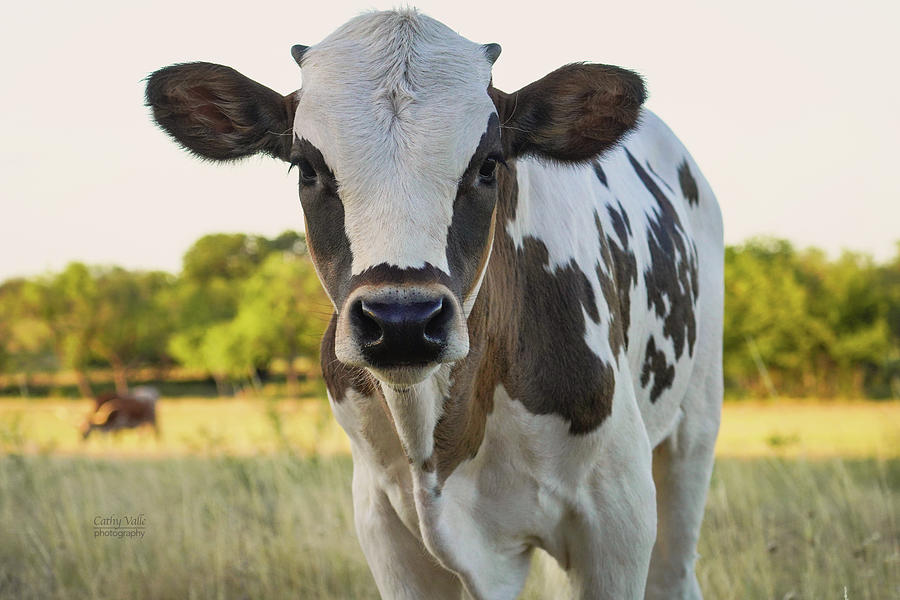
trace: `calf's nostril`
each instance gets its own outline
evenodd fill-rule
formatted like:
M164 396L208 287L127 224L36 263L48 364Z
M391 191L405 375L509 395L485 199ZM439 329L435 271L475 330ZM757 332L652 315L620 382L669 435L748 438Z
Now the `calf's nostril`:
M452 304L446 301L442 298L437 303L435 309L428 318L424 330L424 336L426 340L432 343L442 345L446 344L448 335L449 325L453 315L452 310Z
M369 346L377 343L382 339L384 334L381 321L377 314L367 307L364 301L360 301L355 303L351 310L351 315L352 323L357 334L359 342L364 346Z

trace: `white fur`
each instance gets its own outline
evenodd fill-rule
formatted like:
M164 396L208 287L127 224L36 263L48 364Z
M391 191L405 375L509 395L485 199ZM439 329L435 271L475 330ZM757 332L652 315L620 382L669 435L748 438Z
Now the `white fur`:
M355 18L306 53L302 63L303 84L294 124L295 134L313 143L321 152L338 180L345 213L345 228L353 254L352 273L357 274L374 265L385 263L399 267L422 267L426 262L448 272L447 239L458 182L480 141L495 108L487 93L491 68L482 46L464 39L439 22L411 11L372 13Z
M434 449L434 431L441 413L443 401L448 388L446 381L450 366L445 364L437 372L420 383L407 387L398 388L385 385L382 386L386 403L393 417L396 430L407 456L412 463L419 466L432 457Z

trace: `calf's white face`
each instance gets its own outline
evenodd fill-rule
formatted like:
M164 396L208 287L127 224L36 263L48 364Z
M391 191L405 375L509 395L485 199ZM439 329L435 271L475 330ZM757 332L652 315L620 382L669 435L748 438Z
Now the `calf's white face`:
M310 251L338 314L334 351L341 362L372 368L387 383L414 383L430 373L437 364L462 359L468 350L464 305L477 291L477 280L485 262L480 260L490 245L490 226L496 200L495 164L502 159L497 111L488 93L494 46L484 46L467 41L436 21L401 13L385 13L376 18L366 15L350 22L302 55L303 84L294 120L291 160L301 171L300 195L304 210Z
M155 72L147 81L147 101L158 124L187 149L207 159L228 160L263 152L296 165L310 254L336 310L334 350L339 362L368 369L387 385L406 386L422 381L441 364L461 360L468 352L466 321L484 275L492 245L503 166L526 154L562 161L588 160L614 144L637 120L644 93L641 78L628 71L604 65L567 65L510 96L491 87L491 68L500 46L471 43L438 22L412 11L369 13L352 20L316 46L292 51L303 72L303 88L285 97L225 66L206 63L177 64Z

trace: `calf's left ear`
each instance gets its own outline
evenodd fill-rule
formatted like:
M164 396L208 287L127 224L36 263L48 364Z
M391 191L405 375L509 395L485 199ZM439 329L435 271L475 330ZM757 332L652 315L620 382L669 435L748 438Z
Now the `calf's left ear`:
M576 63L565 66L512 94L507 94L492 87L488 90L498 110L505 153L510 157L532 155L568 162L589 160L614 146L624 134L637 125L641 106L646 98L643 80L634 72L608 65Z
M210 63L196 62L169 66L154 72L147 80L146 103L152 110L154 118L158 125L184 147L199 156L214 160L231 160L259 153L265 153L289 162L293 135L292 128L297 102L297 94L282 95L250 79L230 67Z

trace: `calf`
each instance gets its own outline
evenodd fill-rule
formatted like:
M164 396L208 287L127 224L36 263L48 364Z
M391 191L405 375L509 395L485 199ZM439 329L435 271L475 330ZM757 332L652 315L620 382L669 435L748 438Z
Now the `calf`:
M544 549L567 571L577 598L700 598L693 566L721 411L722 219L714 195L687 151L660 119L641 107L646 95L641 77L622 68L593 64L569 64L510 95L492 86L491 69L501 47L475 44L413 10L365 14L352 20L316 46L291 49L303 73L303 88L284 97L227 67L206 63L180 64L156 71L147 83L147 101L158 124L183 146L203 158L225 161L264 152L296 167L310 255L335 310L322 345L322 366L333 411L350 438L354 460L353 495L357 533L379 590L384 598L513 599L523 587L534 548Z
M142 386L134 389L131 395L120 395L114 392L105 393L96 397L94 409L82 428L83 439L87 439L92 431L96 429L107 432L118 431L122 429L136 428L145 424L151 426L158 437L159 431L156 415L156 403L159 398L159 393L154 387Z

